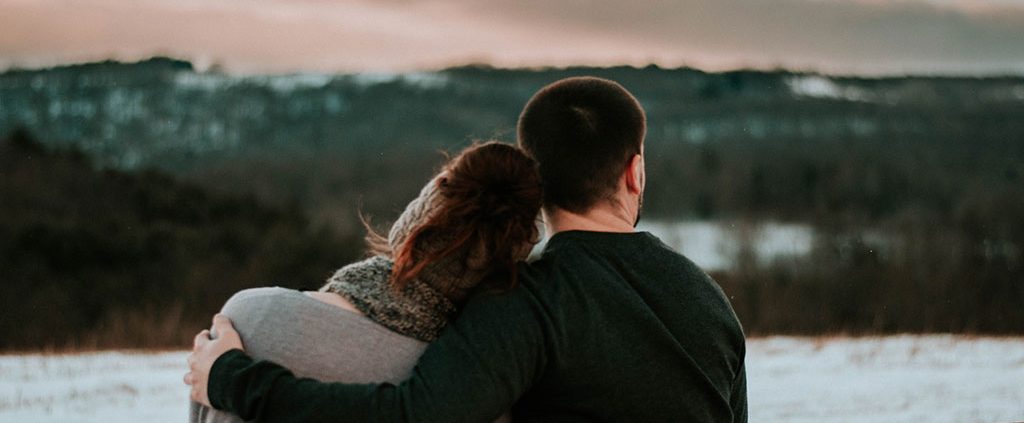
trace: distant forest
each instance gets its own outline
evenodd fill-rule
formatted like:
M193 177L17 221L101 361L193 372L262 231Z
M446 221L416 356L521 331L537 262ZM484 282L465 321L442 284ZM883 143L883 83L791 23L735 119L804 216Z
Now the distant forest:
M236 289L259 285L314 286L334 267L360 256L363 231L356 214L362 211L380 226L392 220L441 161L439 150L455 151L474 139L494 138L514 142L517 112L537 88L566 75L589 74L613 78L637 94L648 113L646 219L692 219L745 222L781 221L811 224L819 235L810 255L762 264L748 252L733 269L715 273L749 334L945 332L1024 334L1024 160L1024 78L893 77L872 79L755 71L706 73L691 69L603 68L512 70L470 67L407 75L296 75L243 77L195 72L187 62L156 59L136 64L104 63L0 74L0 134L11 134L3 145L0 220L3 307L0 349L71 345L110 346L181 346Z
M155 171L129 172L96 169L83 154L71 152L52 153L25 132L18 131L0 141L0 267L3 276L0 286L0 349L155 347L180 347L186 344L231 294L246 287L275 285L308 289L318 288L334 268L361 253L360 240L339 238L330 228L313 226L300 210L263 206L250 194L216 194Z

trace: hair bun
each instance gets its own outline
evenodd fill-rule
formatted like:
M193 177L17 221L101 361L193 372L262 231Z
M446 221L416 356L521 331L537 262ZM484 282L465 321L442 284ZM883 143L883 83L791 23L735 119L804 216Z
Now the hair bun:
M497 219L513 217L517 213L532 211L535 207L532 203L536 202L539 207L540 198L530 198L530 187L522 184L521 180L509 177L506 173L505 177L498 177L481 183L478 194L480 213L482 217L488 217Z
M471 148L447 168L447 180L441 187L442 195L461 203L466 208L466 218L500 219L535 218L540 208L542 200L542 192L540 179L536 163L516 147L498 142L492 141Z

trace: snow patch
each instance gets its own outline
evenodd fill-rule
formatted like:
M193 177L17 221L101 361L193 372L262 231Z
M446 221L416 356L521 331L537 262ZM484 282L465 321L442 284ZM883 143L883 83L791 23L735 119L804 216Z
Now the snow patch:
M869 101L870 97L867 92L859 88L853 87L845 87L824 76L813 75L811 76L802 76L790 77L785 81L794 95L806 97L817 98L839 99L853 101Z
M197 73L190 71L181 71L174 74L174 82L177 87L203 90L210 91L229 87L239 81L239 78L226 75L211 73Z
M334 77L330 75L318 74L294 74L292 75L281 75L271 76L251 77L252 81L258 84L267 86L276 91L286 93L301 89L318 89L327 86Z
M450 81L449 76L442 73L434 72L391 73L386 72L380 73L363 73L348 76L352 81L361 86L368 87L380 84L399 82L412 86L427 89L435 89L445 87Z
M435 72L416 72L412 73L403 74L403 80L408 84L426 89L433 89L442 88L448 84L450 79L448 75Z
M804 256L811 253L816 235L811 225L792 223L769 222L753 225L708 221L676 222L650 221L641 221L637 229L643 231L648 231L707 271L729 270L735 265L744 245L749 245L756 259L762 264L767 264L776 259Z
M445 87L450 81L449 76L439 72L383 73L367 73L347 75L315 74L300 74L257 76L236 76L214 73L198 73L190 71L182 71L174 74L174 82L178 87L210 91L229 88L235 84L246 83L268 87L276 92L287 93L302 89L320 89L326 87L336 78L342 78L358 86L367 87L397 81L412 86L428 89L435 89Z
M1024 101L1024 85L1017 85L1017 87L1016 85L1012 91L1013 95L1013 97L1017 100L1019 100Z

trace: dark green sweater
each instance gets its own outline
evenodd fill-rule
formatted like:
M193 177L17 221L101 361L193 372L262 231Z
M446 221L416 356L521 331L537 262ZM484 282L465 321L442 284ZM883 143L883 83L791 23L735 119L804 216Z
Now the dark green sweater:
M678 254L647 233L607 233L573 231L557 233L549 242L540 260L520 267L520 286L502 294L474 295L460 315L425 352L410 379L399 385L350 385L295 378L288 370L269 362L255 362L238 349L218 357L211 371L208 389L213 407L239 413L243 418L274 422L311 421L372 421L487 422L510 410L517 421L657 421L746 422L745 345L740 323L718 285L689 260Z

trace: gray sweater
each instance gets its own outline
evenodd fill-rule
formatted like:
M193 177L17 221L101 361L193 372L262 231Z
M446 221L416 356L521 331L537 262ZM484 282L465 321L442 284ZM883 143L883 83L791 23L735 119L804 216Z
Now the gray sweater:
M229 317L240 335L246 352L255 358L276 362L288 368L301 377L311 377L319 380L357 383L380 382L401 382L408 377L427 344L416 339L395 333L365 317L333 305L322 302L298 291L275 287L244 290L231 297L223 307L222 313ZM208 408L192 402L190 412L189 422L239 422L244 421L233 414Z

